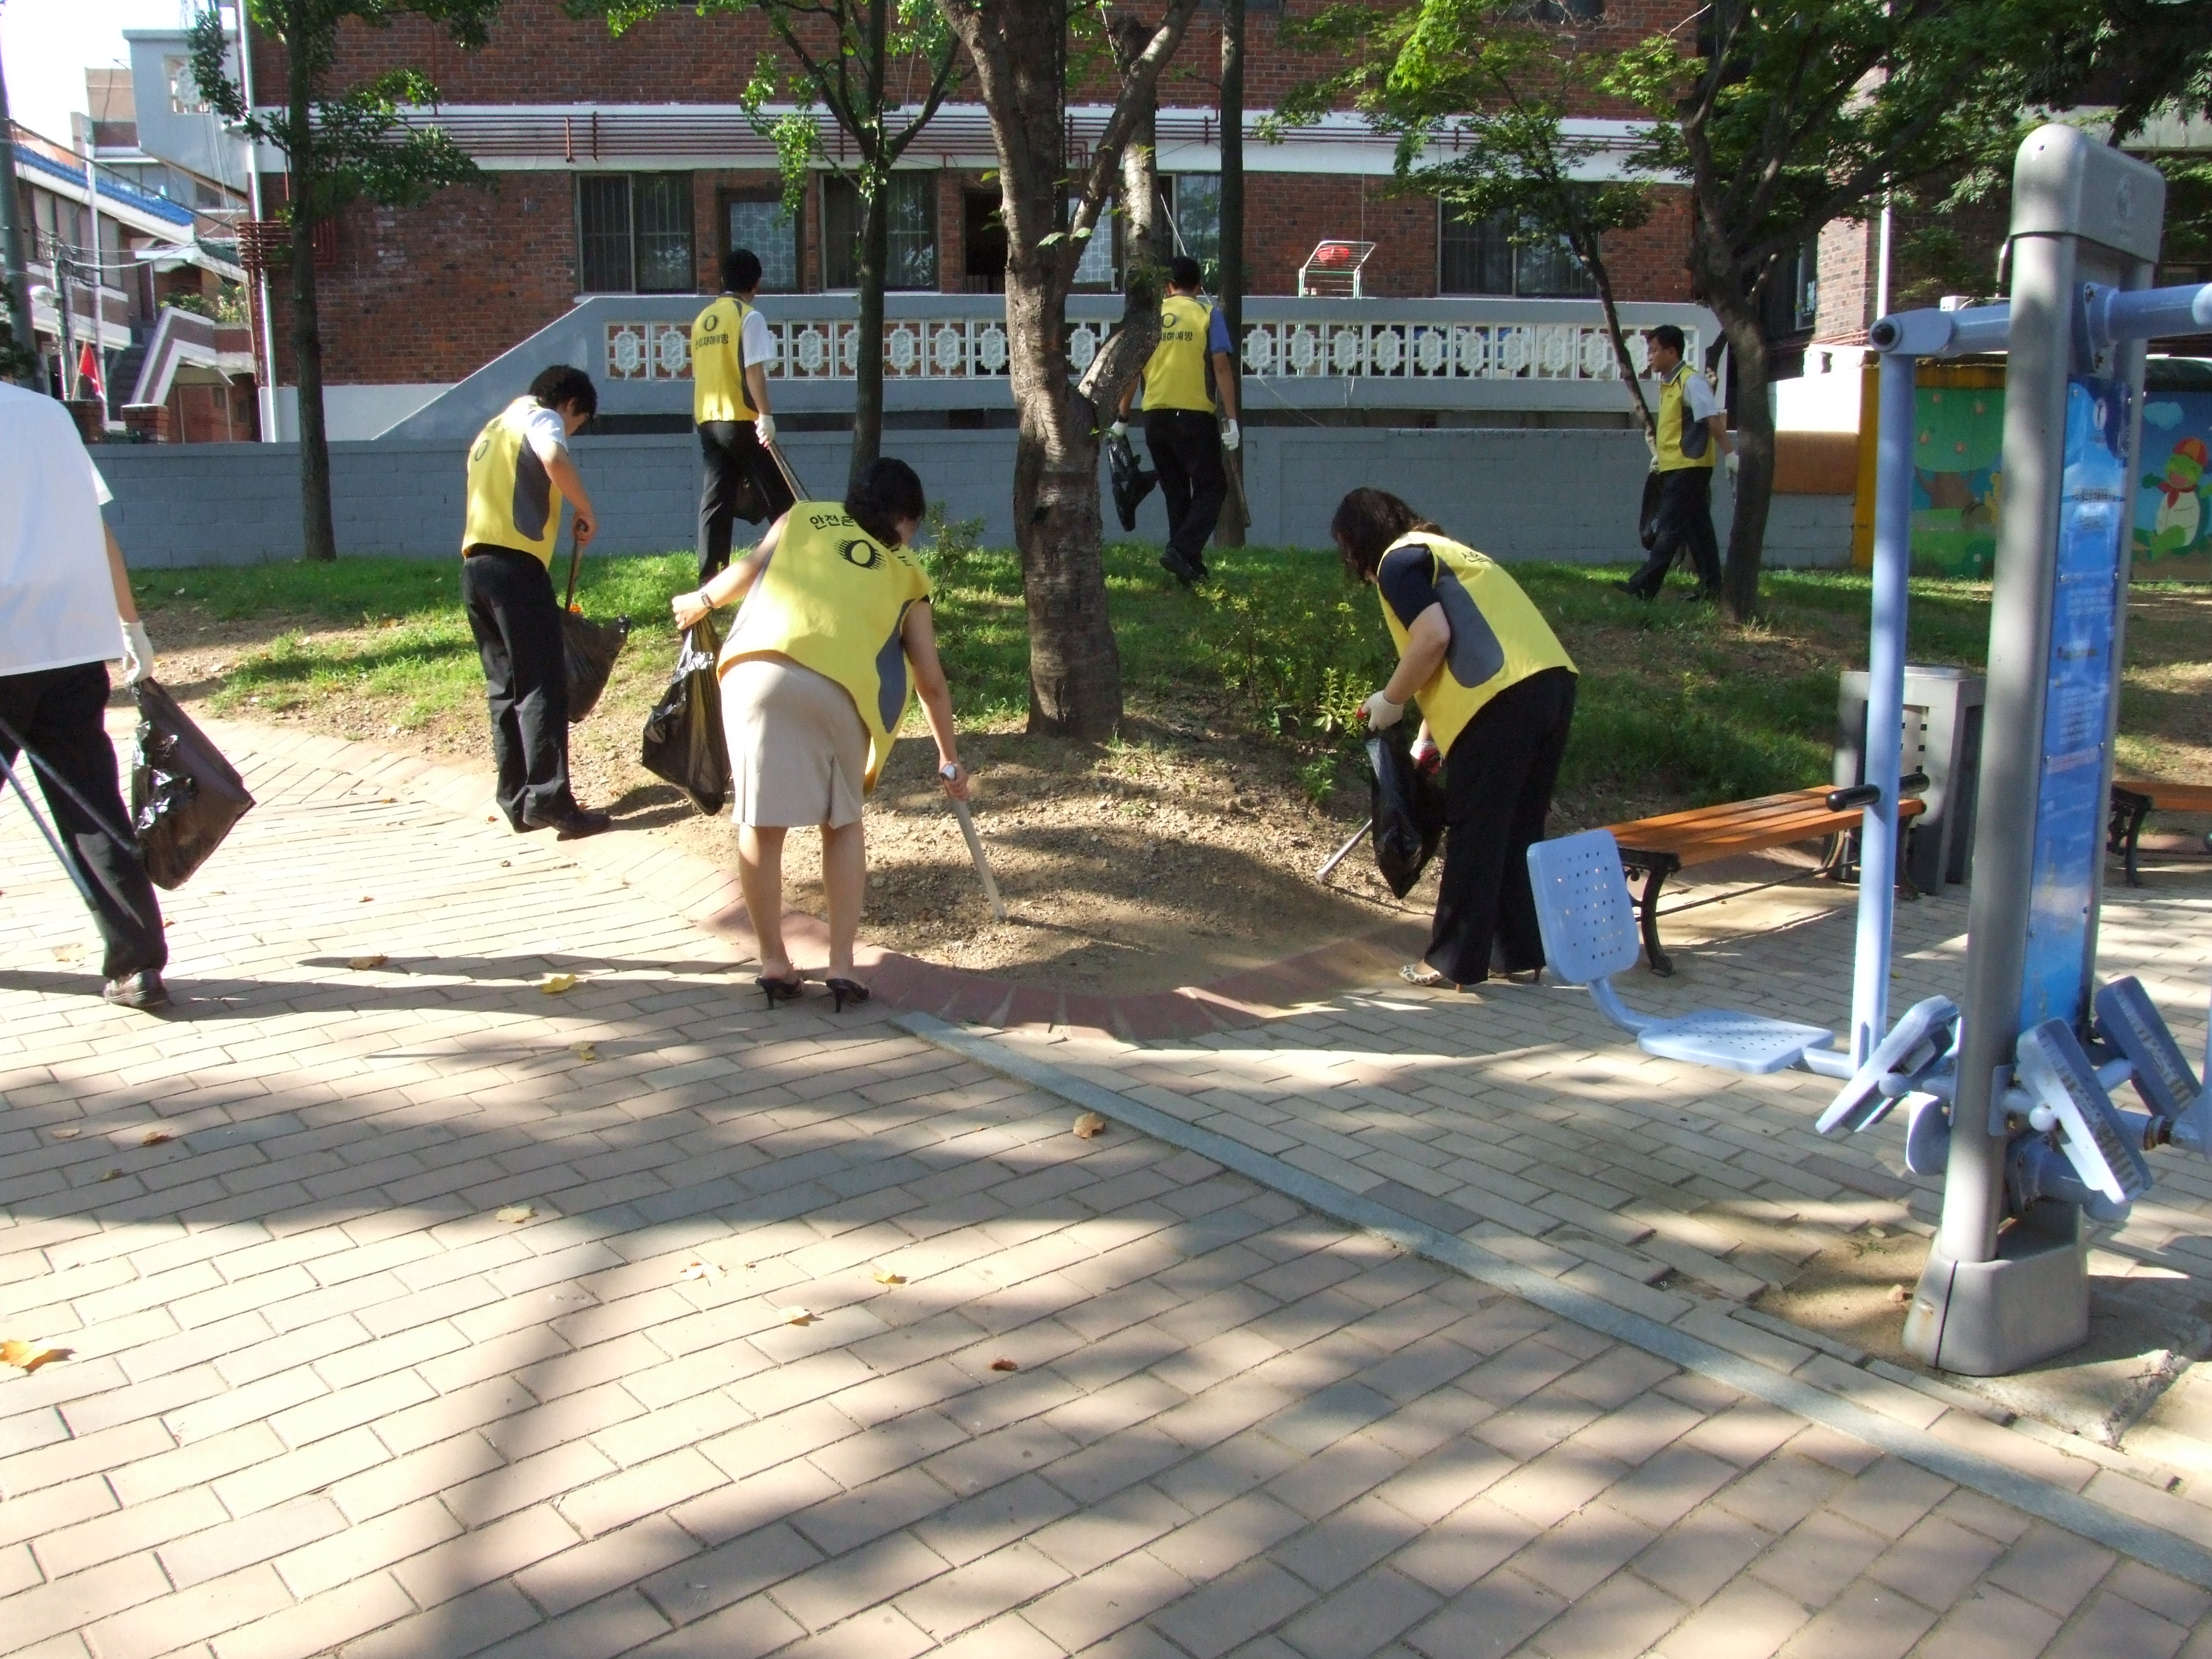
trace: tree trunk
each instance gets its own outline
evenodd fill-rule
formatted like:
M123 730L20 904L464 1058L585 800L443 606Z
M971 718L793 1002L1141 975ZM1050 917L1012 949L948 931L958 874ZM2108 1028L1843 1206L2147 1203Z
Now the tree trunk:
M1656 432L1656 422L1626 346L1608 270L1595 235L1587 238L1590 246L1588 252L1578 246L1577 252L1596 286L1608 338L1618 371L1634 403L1643 428L1648 438Z
M854 412L850 475L853 482L881 455L884 393L883 365L885 285L887 274L890 170L869 166L862 182L874 173L874 188L864 197L862 233L858 258L859 346L855 368Z
M1771 500L1774 465L1774 424L1769 400L1770 356L1768 344L1753 307L1743 299L1740 283L1715 282L1707 301L1719 317L1734 360L1737 398L1735 446L1740 458L1723 586L1723 602L1730 617L1738 621L1749 621L1757 612L1764 539Z
M1121 200L1124 227L1122 270L1124 307L1120 325L1084 374L1078 391L1098 411L1096 424L1102 426L1117 413L1123 393L1144 368L1158 343L1165 249L1160 233L1160 199L1156 151L1157 90L1149 88L1138 94L1139 106L1120 161ZM1126 70L1143 51L1151 31L1131 14L1117 14L1109 26L1116 60ZM1097 236L1111 235L1103 214Z
M314 143L312 76L303 52L289 50L289 81L290 257L294 307L292 340L295 358L302 520L302 559L310 562L330 562L337 556L331 496L329 455L325 432L314 247L313 179L317 160Z
M1242 411L1241 368L1243 341L1244 180L1242 125L1244 112L1243 64L1246 0L1221 0L1219 246L1218 295L1231 343L1230 375L1237 386L1237 406ZM1243 546L1249 529L1242 470L1243 451L1226 452L1223 457L1234 486L1213 538L1218 546Z

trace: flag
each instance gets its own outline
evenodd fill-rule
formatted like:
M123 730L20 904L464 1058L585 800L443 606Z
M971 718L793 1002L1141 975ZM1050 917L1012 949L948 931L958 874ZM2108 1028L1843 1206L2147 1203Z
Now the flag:
M77 370L80 395L105 397L98 356L91 343L88 343L81 347Z

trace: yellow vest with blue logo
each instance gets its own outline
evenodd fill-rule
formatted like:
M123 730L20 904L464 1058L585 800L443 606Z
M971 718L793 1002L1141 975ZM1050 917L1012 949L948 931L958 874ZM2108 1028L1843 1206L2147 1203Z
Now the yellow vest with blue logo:
M756 420L757 413L750 404L744 382L742 345L743 322L754 308L734 296L724 294L698 314L691 328L690 348L696 422Z
M1437 562L1436 584L1451 631L1451 643L1436 672L1414 694L1437 747L1448 754L1455 740L1481 708L1506 689L1544 670L1557 667L1576 672L1573 662L1531 600L1502 566L1480 553L1434 532L1408 532L1391 549L1415 544L1432 552ZM1386 625L1401 656L1408 641L1409 631L1377 587Z
M1662 378L1657 421L1656 470L1662 471L1697 467L1712 468L1716 461L1716 450L1709 428L1690 415L1685 394L1686 381L1694 372L1685 361L1670 377Z
M463 554L477 546L529 552L550 567L560 525L563 497L525 436L526 422L542 407L535 398L525 396L511 404L483 428L469 452Z
M1215 406L1211 387L1207 341L1212 307L1194 296L1170 294L1162 305L1161 337L1144 370L1144 405L1146 410L1183 410L1212 412Z
M913 554L902 547L886 547L863 531L839 502L799 501L790 509L769 564L746 597L720 656L718 674L746 657L778 654L824 676L846 689L870 734L871 751L863 790L872 790L913 690L901 632L908 609L931 598L933 586Z

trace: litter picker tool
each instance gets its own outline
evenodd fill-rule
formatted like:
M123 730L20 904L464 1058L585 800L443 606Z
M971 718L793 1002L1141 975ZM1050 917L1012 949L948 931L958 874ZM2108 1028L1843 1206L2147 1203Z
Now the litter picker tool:
M951 803L956 814L994 917L1000 921L1006 921L1008 913L988 865L985 851L966 802L953 798Z
M772 438L764 447L778 469L794 501L807 499L803 487L778 444Z
M94 897L84 878L71 862L53 830L40 813L13 766L3 757L0 757L0 773L15 789L36 827L88 909L97 910Z
M1334 871L1358 846L1370 833L1373 822L1371 818L1362 823L1352 835L1316 872L1316 881L1325 883Z

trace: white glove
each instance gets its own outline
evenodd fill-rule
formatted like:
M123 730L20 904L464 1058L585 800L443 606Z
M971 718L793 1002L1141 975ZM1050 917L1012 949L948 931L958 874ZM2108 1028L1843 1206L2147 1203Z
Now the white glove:
M1404 703L1390 702L1383 691L1378 690L1363 703L1362 712L1370 731L1381 731L1396 724L1402 717L1405 707Z
M1116 440L1127 440L1127 426L1126 421L1117 418L1108 428L1109 435Z
M1410 753L1418 773L1426 774L1441 763L1443 757L1440 749L1432 739L1425 737L1417 740Z
M756 417L757 439L761 445L765 446L774 442L776 428L773 415L762 411Z
M1735 479L1740 472L1741 453L1731 449L1723 458L1724 470L1730 479Z
M1236 452L1241 446L1241 434L1238 422L1234 419L1228 419L1224 423L1221 439L1222 448L1226 452Z
M126 685L134 685L151 674L155 662L155 653L143 621L131 621L124 625L125 646L124 681Z

